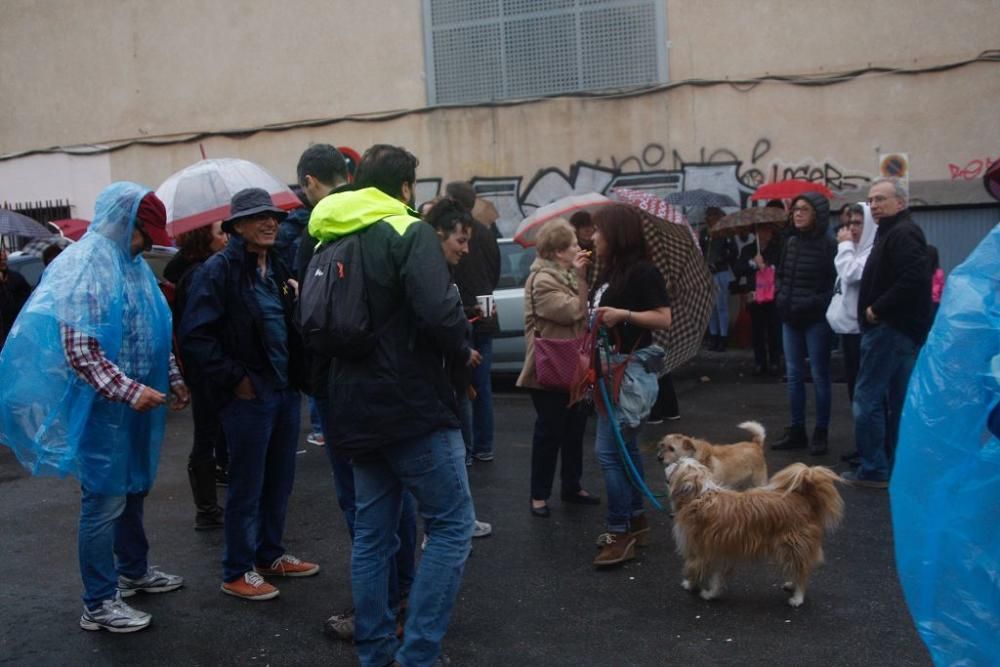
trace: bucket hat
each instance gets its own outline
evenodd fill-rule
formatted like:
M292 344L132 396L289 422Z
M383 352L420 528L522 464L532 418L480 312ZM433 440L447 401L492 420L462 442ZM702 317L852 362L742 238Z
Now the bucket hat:
M270 195L263 188L247 188L234 193L230 205L230 215L222 223L222 229L228 233L234 233L233 224L241 219L263 213L272 213L279 222L287 218L287 213L274 205Z

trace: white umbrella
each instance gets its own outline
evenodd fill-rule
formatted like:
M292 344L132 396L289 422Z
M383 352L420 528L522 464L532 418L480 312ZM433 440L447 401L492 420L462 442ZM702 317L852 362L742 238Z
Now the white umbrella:
M522 220L514 234L514 241L526 247L534 245L537 233L545 223L560 217L567 218L577 211L591 211L602 206L614 203L608 197L595 193L584 194L567 196L540 207L533 213Z
M202 160L170 176L156 189L156 195L164 202L167 213L167 231L173 236L228 218L230 201L235 192L252 187L262 188L270 194L274 205L285 210L290 210L302 206L301 201L290 188L262 167L250 161L233 158L219 158Z

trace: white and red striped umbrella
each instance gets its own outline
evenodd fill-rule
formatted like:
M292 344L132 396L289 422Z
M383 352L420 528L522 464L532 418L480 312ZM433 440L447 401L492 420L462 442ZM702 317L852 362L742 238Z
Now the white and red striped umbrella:
M167 232L175 236L229 217L230 211L230 202L233 195L243 189L253 187L261 188L269 193L274 205L285 210L290 210L302 206L301 201L289 187L262 167L250 161L234 158L219 158L202 160L173 174L162 183L156 191L156 195L163 201L167 212Z

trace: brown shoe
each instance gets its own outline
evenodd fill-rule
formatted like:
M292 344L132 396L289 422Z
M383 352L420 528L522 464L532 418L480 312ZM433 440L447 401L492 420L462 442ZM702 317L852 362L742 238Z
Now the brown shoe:
M317 564L301 560L288 554L284 554L268 566L258 564L255 569L260 575L268 576L303 577L311 576L317 574L320 568Z
M645 514L641 514L632 517L629 522L629 528L631 535L635 538L636 546L643 547L647 545L650 531L650 527L647 518Z
M605 542L600 551L594 559L593 564L598 567L615 565L634 558L636 539L630 532L622 533L608 532L603 535L606 535Z
M222 593L249 600L267 600L278 596L279 592L277 588L269 584L256 572L250 571L231 582L224 582L221 586Z

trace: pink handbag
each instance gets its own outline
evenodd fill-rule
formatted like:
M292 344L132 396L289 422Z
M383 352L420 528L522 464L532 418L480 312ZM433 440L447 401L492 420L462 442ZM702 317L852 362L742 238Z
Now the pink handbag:
M755 277L755 303L766 303L774 301L775 297L775 268L772 266L767 266L758 270Z
M578 380L581 370L589 367L589 338L587 334L577 337L565 339L543 338L536 326L534 334L534 349L535 373L539 384L546 388L567 392ZM537 323L533 290L534 277L526 288L531 304L533 319Z

